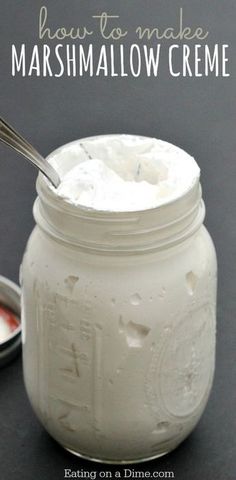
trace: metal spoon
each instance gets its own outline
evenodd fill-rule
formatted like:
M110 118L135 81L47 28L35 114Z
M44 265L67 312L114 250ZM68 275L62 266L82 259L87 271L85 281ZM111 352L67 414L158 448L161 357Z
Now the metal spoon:
M0 117L0 141L6 144L16 151L21 154L26 158L44 174L56 189L60 183L60 178L58 174L55 169L51 166L47 160L41 156L39 152L28 142L20 135L5 121Z

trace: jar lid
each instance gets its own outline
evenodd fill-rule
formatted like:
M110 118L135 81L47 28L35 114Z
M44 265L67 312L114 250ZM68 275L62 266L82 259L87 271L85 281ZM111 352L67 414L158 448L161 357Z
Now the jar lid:
M21 348L21 317L20 296L21 292L19 286L5 277L0 276L0 367L5 365L13 359L19 352Z

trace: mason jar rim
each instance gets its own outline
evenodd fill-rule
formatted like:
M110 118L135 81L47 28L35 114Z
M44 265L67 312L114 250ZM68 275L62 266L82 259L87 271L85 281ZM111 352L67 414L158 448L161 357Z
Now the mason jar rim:
M182 195L177 196L169 201L155 207L141 210L123 211L117 211L99 210L81 205L75 205L70 203L56 194L50 186L49 181L40 173L37 179L36 187L40 200L35 202L34 213L36 221L47 232L57 237L66 238L68 243L80 243L78 237L82 235L81 229L77 232L79 223L83 222L83 227L88 228L87 232L91 232L91 224L95 224L98 230L93 233L94 239L92 240L90 233L87 234L87 238L83 238L82 244L91 243L90 247L94 249L96 242L96 234L98 242L105 241L104 231L108 228L107 239L110 234L109 247L112 242L111 235L117 242L117 247L122 247L118 244L118 240L125 249L125 241L134 239L138 247L138 236L140 233L140 242L149 232L155 235L156 239L160 233L162 238L164 230L176 231L183 239L186 235L190 236L191 232L196 231L203 222L205 211L201 193L201 185L198 177ZM118 136L123 134L113 134L108 135L98 135L81 139L80 141L108 136ZM71 145L79 140L75 140L53 151L49 156L54 154L66 145ZM64 215L64 221L61 223L61 215ZM168 232L168 238L172 236L171 232ZM107 245L103 244L104 250ZM175 225L180 228L175 229ZM63 228L60 226L63 222ZM130 244L128 248L132 248ZM120 226L120 233L118 229Z
M180 199L188 195L191 190L200 182L197 176L189 187L185 189L183 193L154 207L135 210L127 210L123 211L99 209L85 206L81 204L75 204L68 202L65 198L58 196L50 186L49 180L40 172L39 172L36 183L36 188L38 195L42 189L45 196L46 193L48 200L56 200L56 205L60 204L60 208L73 211L75 215L80 212L92 213L97 214L100 216L109 217L109 215L116 216L120 215L125 217L131 214L139 213L141 214L150 211L156 211L166 206L174 204ZM102 134L80 138L66 143L53 150L45 159L49 162L50 157L58 152L59 153L62 148L76 144L82 141L87 141L98 138L111 137L117 137L124 136L141 138L145 139L149 139L153 138L143 135L119 133L112 133L108 134Z

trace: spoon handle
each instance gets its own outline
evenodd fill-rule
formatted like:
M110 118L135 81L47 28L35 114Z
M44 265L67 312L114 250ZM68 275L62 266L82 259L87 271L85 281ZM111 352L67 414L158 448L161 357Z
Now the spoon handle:
M58 187L60 183L60 179L58 174L54 168L44 159L36 149L19 134L5 121L0 117L0 141L11 147L13 149L24 156L26 158L44 174L53 185L54 187Z

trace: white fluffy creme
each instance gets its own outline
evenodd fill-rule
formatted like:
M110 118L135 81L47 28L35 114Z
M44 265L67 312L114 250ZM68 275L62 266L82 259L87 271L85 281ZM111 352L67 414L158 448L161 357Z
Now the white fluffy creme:
M72 204L98 210L119 212L144 210L154 208L169 202L185 194L199 178L200 170L194 158L181 149L169 143L152 138L127 135L106 135L76 141L59 149L50 156L49 160L61 176L62 181L58 188L52 190L66 201Z

